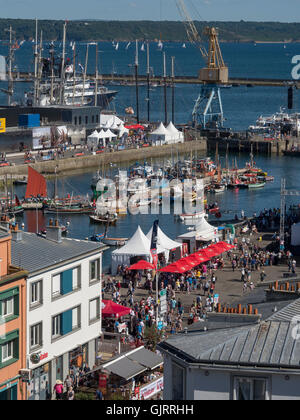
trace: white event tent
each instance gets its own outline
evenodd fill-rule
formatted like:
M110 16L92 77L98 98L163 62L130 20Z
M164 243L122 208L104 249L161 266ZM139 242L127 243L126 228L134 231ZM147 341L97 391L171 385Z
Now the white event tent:
M176 128L172 122L170 122L166 129L169 133L170 134L169 138L168 143L175 143L184 142L184 137L183 133Z
M178 256L178 260L181 256L182 243L174 241L167 236L161 229L162 228L158 227L157 238L157 242L160 247L165 249L166 250L165 254L167 258L166 259L168 262L169 258L170 251L174 251L177 250L181 253ZM153 225L152 227L146 236L151 242L153 230Z
M219 240L218 232L217 228L209 224L204 216L195 227L195 230L186 233L179 236L177 240L183 243L189 243L189 253L193 253L198 249L197 242L210 242Z
M157 144L158 145L168 143L170 137L170 133L169 132L165 127L162 122L161 122L157 129L150 133L149 137L152 142Z
M151 240L149 240L143 232L139 225L136 231L132 238L128 241L126 245L119 249L112 252L112 263L111 267L112 275L116 275L118 266L121 265L130 266L132 261L136 257L141 257L148 262L152 262L152 258L150 250L151 244ZM166 249L158 245L157 250L158 254L164 253L166 256Z

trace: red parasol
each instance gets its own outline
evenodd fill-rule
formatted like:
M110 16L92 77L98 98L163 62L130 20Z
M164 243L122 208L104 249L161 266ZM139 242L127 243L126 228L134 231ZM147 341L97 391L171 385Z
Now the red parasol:
M134 264L133 265L129 267L129 270L142 270L155 269L154 264L152 264L144 260L140 260L138 263Z
M130 314L131 310L130 308L120 305L112 301L108 300L102 300L102 316L105 317L110 317L117 318L128 315Z

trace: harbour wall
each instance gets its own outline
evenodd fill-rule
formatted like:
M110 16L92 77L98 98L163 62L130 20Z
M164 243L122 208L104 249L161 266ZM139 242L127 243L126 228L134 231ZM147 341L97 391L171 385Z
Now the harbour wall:
M196 140L190 141L180 144L166 145L151 147L128 149L120 151L106 152L99 154L73 157L48 161L44 161L30 164L37 171L44 174L54 174L56 170L58 173L77 170L86 170L92 168L99 168L103 165L116 164L133 161L144 161L145 159L156 158L173 155L193 152L202 152L204 157L206 156L207 146L206 139L200 137ZM28 164L23 164L19 165L15 165L0 168L0 178L6 175L19 176L27 175L28 168Z
M265 140L258 136L256 138L255 136L248 139L244 139L237 137L225 139L219 138L207 138L207 147L208 151L214 151L218 148L219 151L238 152L249 152L253 151L254 154L281 155L283 151L287 149L287 144L285 140Z

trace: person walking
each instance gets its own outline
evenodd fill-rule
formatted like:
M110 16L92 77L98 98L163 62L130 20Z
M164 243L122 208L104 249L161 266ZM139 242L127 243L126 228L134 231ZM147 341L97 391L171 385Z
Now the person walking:
M67 400L69 401L74 400L75 396L75 394L73 388L74 387L69 387L68 389L67 396Z
M56 395L56 400L62 400L64 387L63 388L63 383L59 380L57 380L55 385L54 387L54 391Z

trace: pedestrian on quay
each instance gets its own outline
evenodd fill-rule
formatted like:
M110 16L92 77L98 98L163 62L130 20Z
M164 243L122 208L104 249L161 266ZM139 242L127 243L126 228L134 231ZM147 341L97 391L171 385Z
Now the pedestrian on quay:
M62 400L63 396L63 392L64 388L63 383L59 380L57 380L55 385L54 387L54 391L56 395L56 400Z

